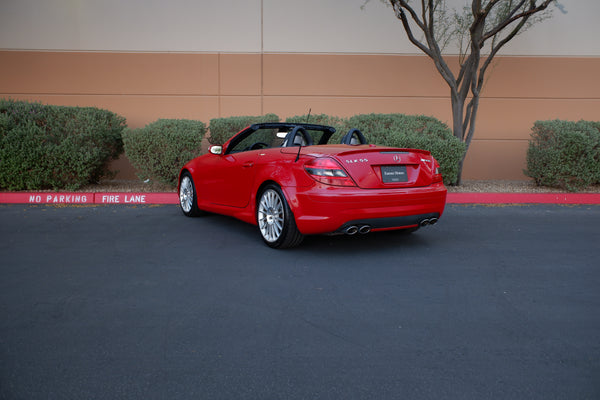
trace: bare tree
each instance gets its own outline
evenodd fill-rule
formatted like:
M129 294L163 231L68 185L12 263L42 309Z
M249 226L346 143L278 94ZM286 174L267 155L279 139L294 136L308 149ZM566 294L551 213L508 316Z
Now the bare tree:
M461 10L450 9L444 0L420 0L420 6L412 6L417 1L405 0L382 0L392 6L396 16L402 23L410 42L432 59L438 71L450 88L454 135L469 147L475 131L475 125L481 92L485 81L485 76L493 59L508 42L534 24L550 17L551 9L547 9L552 2L559 7L555 0L472 0L470 6L466 6ZM450 67L443 53L444 47L453 42L460 49L458 75ZM460 164L458 183L460 183L465 154Z

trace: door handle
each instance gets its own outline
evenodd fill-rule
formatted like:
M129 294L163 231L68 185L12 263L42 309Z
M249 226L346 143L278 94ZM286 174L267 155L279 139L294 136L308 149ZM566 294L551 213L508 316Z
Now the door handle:
M243 168L249 168L253 166L255 164L251 161L248 161L243 164Z

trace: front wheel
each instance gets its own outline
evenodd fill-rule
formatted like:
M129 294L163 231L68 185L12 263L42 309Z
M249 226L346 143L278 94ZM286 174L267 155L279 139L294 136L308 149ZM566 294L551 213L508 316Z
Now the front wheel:
M282 191L278 186L272 184L265 187L261 193L258 201L256 215L257 224L262 238L267 245L273 248L287 248L294 247L300 244L304 237L298 230L295 221L294 216L288 204Z
M179 187L179 198L180 206L182 210L183 214L189 217L196 217L201 215L204 213L198 208L197 201L197 194L193 180L191 174L188 172L184 172L181 177Z

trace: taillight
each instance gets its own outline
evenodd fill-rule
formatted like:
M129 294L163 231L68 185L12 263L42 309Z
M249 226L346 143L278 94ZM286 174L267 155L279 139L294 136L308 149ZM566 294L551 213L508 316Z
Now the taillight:
M339 186L356 186L354 182L347 174L341 166L334 160L330 158L316 158L305 163L304 167L307 173L315 180L325 184Z
M432 157L433 163L433 182L435 183L444 181L443 180L443 178L440 172L440 166L438 162Z

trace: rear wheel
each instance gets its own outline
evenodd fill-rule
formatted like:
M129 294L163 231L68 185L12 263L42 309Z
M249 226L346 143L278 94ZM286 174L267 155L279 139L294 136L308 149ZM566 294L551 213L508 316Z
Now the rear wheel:
M288 248L298 246L302 241L304 236L298 231L293 214L290 208L281 189L277 185L271 184L264 188L259 197L256 214L257 223L261 236L266 244L273 248Z
M184 172L181 177L179 187L179 198L180 206L182 210L183 214L189 217L196 217L201 215L204 213L198 208L197 201L197 195L194 183L191 174L188 172Z

